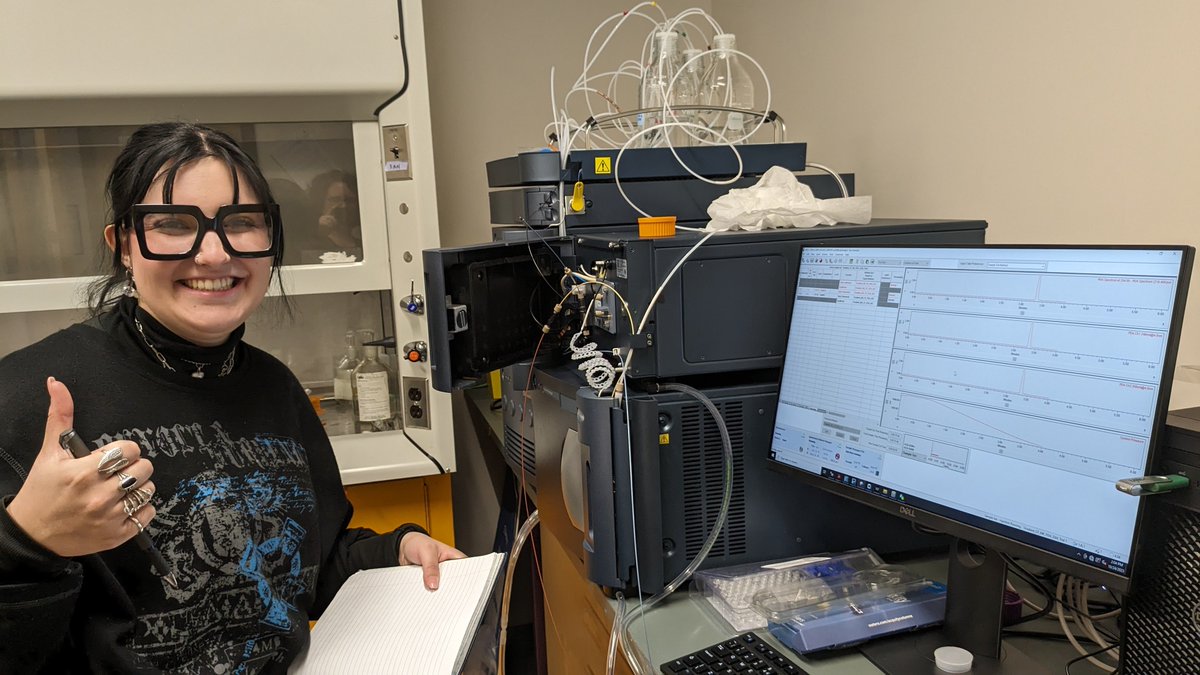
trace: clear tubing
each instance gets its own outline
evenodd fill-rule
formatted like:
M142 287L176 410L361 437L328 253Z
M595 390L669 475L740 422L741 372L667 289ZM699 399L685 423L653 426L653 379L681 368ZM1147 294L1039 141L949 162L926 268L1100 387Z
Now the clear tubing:
M724 32L714 18L702 9L697 7L693 7L682 11L666 23L666 30L670 30L674 29L675 25L682 22L687 17L693 15L699 15L706 19L715 32L715 34L720 34ZM690 25L695 25L690 22L684 22Z
M532 529L540 522L539 512L535 509L529 516L518 531L507 564L502 601L502 605L499 640L498 665L498 675L504 675L505 669L506 645L506 638L513 577L519 554Z
M823 171L829 174L834 178L840 189L843 198L848 198L849 196L848 189L845 183L836 171L824 165L809 162L805 166L806 169L811 168Z
M720 133L698 124L677 121L657 124L638 131L622 146L613 164L613 180L620 194L631 207L645 218L652 216L633 203L624 190L620 182L618 167L625 151L642 135L661 129L676 127L703 129L719 137L733 152L738 162L738 169L735 175L726 181L717 181L700 176L680 160L680 164L692 175L713 185L728 185L740 180L743 174L743 163L741 155L736 146L729 142Z
M700 26L690 21L683 20L678 21L676 25L683 26L689 26L695 30L695 35L705 39L700 44L706 48L708 43ZM681 27L679 31L682 38L689 48L698 48L690 35Z
M582 69L567 97L580 87L586 91L586 85L595 78L590 75L590 71L610 44L614 36L631 17L638 17L650 23L651 27L642 46L641 59L635 62L635 71L629 74L634 77L642 77L641 71L646 61L655 33L665 30L677 31L686 25L705 38L700 26L688 19L695 16L702 17L711 27L715 34L721 34L723 30L717 21L709 14L700 8L693 7L686 9L672 17L668 17L662 7L656 2L638 2L627 11L610 15L597 25L587 40L582 60ZM591 96L585 96L584 102L591 117L595 117L596 113ZM558 120L558 108L567 109L567 102L565 98L560 107L555 102L553 112L556 125ZM611 85L607 97L610 108L614 105ZM643 9L661 16L661 21L647 13ZM613 139L605 137L605 141L614 145L618 145ZM558 134L561 140L568 135L564 132ZM627 135L629 131L622 126L621 131ZM594 93L603 97L598 90L592 89Z
M670 271L649 302L644 310L642 320L633 335L641 334L649 320L652 310L663 292L673 277L696 250L718 232L714 230L709 232L687 251ZM635 352L631 349L625 364L625 368L618 379L613 391L613 397L618 398L623 394L625 377L631 367L633 357Z
M622 24L629 18L633 16L639 16L645 18L657 27L657 22L651 17L637 10L648 5L654 6L654 2L642 2L623 14L615 14L606 19L597 26L585 47L584 64L580 79L586 78L586 74ZM619 19L618 23L611 30L594 54L591 54L591 45L597 33L608 23L614 19Z
M620 113L621 111L614 98L615 83L619 77L629 77L640 80L641 76L639 65L627 60L618 70L610 71L589 76L586 81L579 84L567 92L562 103L564 108L568 107L572 95L578 93L591 93L605 100L608 111ZM605 90L598 89L594 86L588 86L592 82L604 78L610 78ZM602 129L597 129L599 135L607 142L614 147L619 147L619 143L608 137ZM590 116L594 118L596 114L590 102L590 97L585 97ZM628 129L614 124L627 137L632 131L632 127ZM625 70L631 65L638 72L629 72Z
M625 612L626 600L624 596L621 592L616 592L617 605L614 618L614 629L610 631L610 635L608 645L606 652L606 675L613 675L616 661L616 653L618 645L619 635L618 627Z
M633 16L639 16L645 18L657 27L657 22L650 16L638 11L641 7L649 5L654 6L654 2L642 2L623 14L615 14L604 20L593 32L585 48L584 65L576 85L586 82L588 78L587 73L613 37L627 19ZM596 36L604 26L615 19L620 19L611 30L593 55L591 52L591 46ZM588 102L589 114L595 115Z
M635 486L632 468L634 466L632 454L633 443L628 403L627 399L621 399L620 404L624 410L626 422L625 426L627 461L630 468L628 472L628 478L630 501L630 526L634 536L632 537L635 578L640 597L640 590L643 586L640 571L640 560L637 543L637 531L636 510L633 500ZM643 621L643 628L646 640L646 662L652 662L651 645L647 626ZM625 622L623 613L614 616L614 628L618 628L618 622ZM618 633L618 642L620 642L620 631L613 631Z
M613 631L619 631L619 643L633 672L637 675L653 675L653 666L645 661L628 634L630 624L635 616L641 616L687 581L704 561L725 525L731 499L733 476L733 461L732 444L727 427L719 411L709 398L699 391L686 385L674 383L660 385L663 390L681 392L698 400L714 418L721 436L724 454L723 489L721 508L716 522L700 551L687 567L661 591L644 602L622 614L617 614ZM615 664L615 659L610 659L605 672L611 675Z

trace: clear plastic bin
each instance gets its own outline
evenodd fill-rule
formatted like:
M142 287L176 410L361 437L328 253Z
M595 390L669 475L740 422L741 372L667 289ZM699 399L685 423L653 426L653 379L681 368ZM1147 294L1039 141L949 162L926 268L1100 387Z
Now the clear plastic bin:
M771 633L782 642L801 654L850 646L874 638L936 624L945 618L945 586L899 567L881 565L874 568L823 578L801 579L757 592L751 602L754 611L764 618Z
M884 563L872 550L864 548L838 554L824 554L704 570L694 574L693 589L704 596L708 602L731 627L738 632L767 627L767 617L753 606L756 594L787 587L803 580L838 577L880 567Z

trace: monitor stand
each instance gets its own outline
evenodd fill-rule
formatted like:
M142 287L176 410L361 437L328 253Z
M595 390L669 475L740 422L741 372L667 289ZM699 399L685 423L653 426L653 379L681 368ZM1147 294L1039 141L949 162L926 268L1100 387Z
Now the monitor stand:
M1050 672L1043 665L1008 645L1001 645L1001 623L1007 568L1003 555L955 538L950 549L947 585L946 618L941 629L897 635L890 638L865 643L858 648L872 663L885 672L894 675L920 675L940 673L934 662L934 649L944 646L956 646L969 650L974 656L972 675L1033 675Z

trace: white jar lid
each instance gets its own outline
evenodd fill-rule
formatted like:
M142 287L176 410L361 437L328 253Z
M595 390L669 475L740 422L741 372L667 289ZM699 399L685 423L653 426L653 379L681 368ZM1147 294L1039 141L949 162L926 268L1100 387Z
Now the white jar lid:
M973 663L973 655L968 651L959 647L945 646L934 650L934 655L936 667L943 672L952 673L965 673L970 671Z

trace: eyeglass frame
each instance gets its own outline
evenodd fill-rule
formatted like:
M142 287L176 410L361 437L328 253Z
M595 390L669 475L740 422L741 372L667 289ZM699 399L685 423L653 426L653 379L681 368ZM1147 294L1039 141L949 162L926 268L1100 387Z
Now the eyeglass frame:
M231 257L244 258L272 257L278 252L282 234L282 227L279 205L273 202L268 204L237 204L221 206L213 218L208 218L199 207L192 205L168 204L133 204L127 227L133 227L142 257L150 260L165 261L183 260L193 257L198 253L204 238L210 230L216 233L224 249ZM196 238L191 248L183 253L155 253L150 250L146 241L144 223L145 216L152 213L182 213L195 217L199 226ZM235 250L228 240L221 221L227 216L234 213L261 213L270 216L271 242L269 249L255 252L244 252Z

